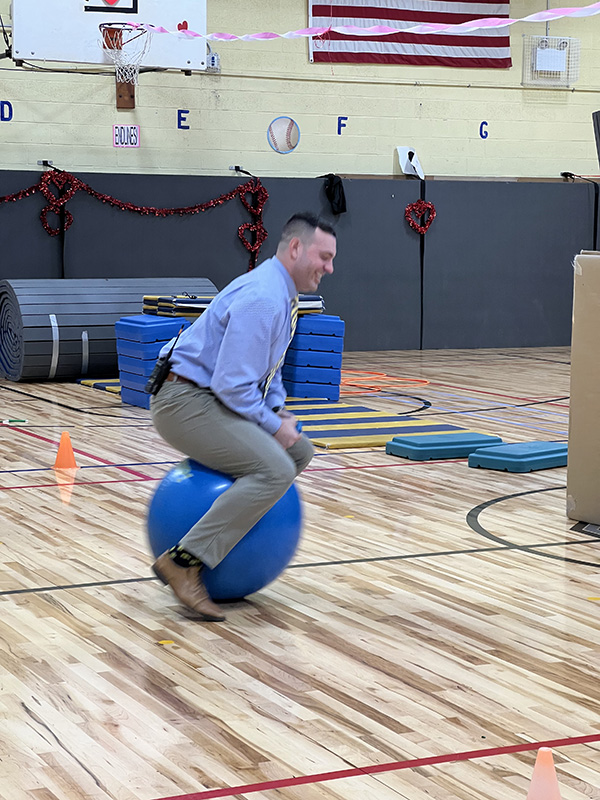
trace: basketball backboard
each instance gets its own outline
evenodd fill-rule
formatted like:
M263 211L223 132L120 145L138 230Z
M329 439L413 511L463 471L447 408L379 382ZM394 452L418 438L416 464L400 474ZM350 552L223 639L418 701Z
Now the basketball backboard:
M105 22L146 23L177 31L185 28L202 34L206 34L206 0L12 0L13 56L14 60L54 61L107 65L112 63L99 43L101 39L99 24ZM141 66L204 71L207 65L206 44L204 38L187 38L169 33L155 33Z

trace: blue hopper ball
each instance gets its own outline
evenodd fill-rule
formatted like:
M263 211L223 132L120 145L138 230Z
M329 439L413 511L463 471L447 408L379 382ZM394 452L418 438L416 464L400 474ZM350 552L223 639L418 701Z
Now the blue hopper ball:
M299 495L293 484L279 501L266 513L215 568L203 570L203 579L212 598L216 600L234 600L256 592L277 578L293 558L300 539L302 523L302 513ZM231 477L203 466L188 458L169 471L159 485L151 501L148 513L147 526L150 548L156 557L175 545L208 510L219 495L234 483Z

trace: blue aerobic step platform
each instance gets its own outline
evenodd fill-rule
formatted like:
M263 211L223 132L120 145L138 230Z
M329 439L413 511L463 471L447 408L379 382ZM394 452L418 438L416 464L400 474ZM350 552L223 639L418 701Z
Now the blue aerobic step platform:
M121 387L126 387L141 392L145 392L145 388L148 378L143 375L120 371L119 376Z
M146 342L168 341L178 333L182 326L187 327L191 324L189 320L178 318L158 318L154 316L144 314L120 318L115 324L116 338L139 342Z
M122 385L121 388L121 398L122 402L128 404L148 409L150 408L151 395Z
M343 354L334 352L325 352L289 349L286 354L284 365L293 366L300 366L326 368L341 370Z
M163 346L179 333L182 326L186 329L192 322L182 318L158 318L154 316L141 314L122 318L115 323L116 345L120 373L121 399L123 403L134 405L148 409L150 404L150 396L145 393L145 386Z
M399 456L414 460L419 460L463 458L467 457L479 448L484 452L489 446L501 444L503 440L500 437L466 430L458 430L454 433L396 436L386 443L386 454Z
M315 367L293 366L284 363L282 370L282 377L284 381L289 381L295 383L300 383L331 384L339 386L341 382L341 369L335 369Z
M317 314L306 314L298 319L295 335L286 354L282 372L283 382L288 396L300 398L320 398L337 401L340 395L341 371L345 322L336 316Z
M297 323L296 334L313 334L340 337L344 337L345 326L345 322L337 316L318 314L307 314L299 317Z
M288 381L284 381L284 387L288 396L294 398L320 398L335 401L339 401L340 391L340 385L335 385L311 383L297 383Z
M155 342L147 342L149 343L131 341L117 338L116 343L116 347L118 356L124 356L142 360L152 360L156 361L159 355L160 351L169 340L162 340Z
M290 345L290 349L304 351L308 350L314 351L342 353L343 349L343 337L322 335L296 333Z
M543 469L567 466L567 455L568 447L567 443L545 442L529 442L525 443L504 444L475 451L469 456L468 467L476 467L520 473Z
M156 358L146 359L118 355L118 365L120 372L127 372L141 375L149 377L153 370L156 364Z

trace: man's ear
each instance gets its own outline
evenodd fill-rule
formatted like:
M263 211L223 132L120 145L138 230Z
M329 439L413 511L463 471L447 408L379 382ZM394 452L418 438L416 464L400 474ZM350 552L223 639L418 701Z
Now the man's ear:
M301 246L301 241L299 237L294 237L290 240L289 247L289 251L291 256L295 259L298 257Z

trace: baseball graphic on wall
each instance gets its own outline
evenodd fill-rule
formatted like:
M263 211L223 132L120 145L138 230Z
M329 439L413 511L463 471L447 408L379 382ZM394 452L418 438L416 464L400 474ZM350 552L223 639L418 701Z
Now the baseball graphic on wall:
M270 124L267 131L267 138L270 146L279 154L290 154L298 145L300 137L300 132L298 124L291 117L285 116L281 116L274 119Z

